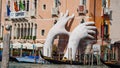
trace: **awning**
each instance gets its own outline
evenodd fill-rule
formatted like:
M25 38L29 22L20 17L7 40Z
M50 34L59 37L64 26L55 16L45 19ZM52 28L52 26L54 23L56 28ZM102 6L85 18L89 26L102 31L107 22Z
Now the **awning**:
M21 46L22 44L18 42L14 43L13 44L13 48L21 48Z
M29 43L24 43L23 45L23 49L33 49L33 44Z
M38 43L37 44L36 42L35 47L43 47L44 44Z

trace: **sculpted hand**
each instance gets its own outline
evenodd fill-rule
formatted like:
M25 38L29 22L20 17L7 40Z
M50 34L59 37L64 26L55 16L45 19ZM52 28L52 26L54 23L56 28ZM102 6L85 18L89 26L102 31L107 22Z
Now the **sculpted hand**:
M79 24L72 32L69 39L67 49L65 54L63 58L64 60L65 56L69 61L72 57L72 60L75 60L75 56L77 48L79 44L79 41L84 38L87 37L94 39L93 38L95 37L90 34L96 34L96 32L94 30L97 28L95 26L91 26L95 23L93 22L86 22L82 24ZM70 53L72 54L71 58L68 58L68 53ZM68 51L69 49L69 52ZM70 55L69 54L69 56L70 56Z
M65 34L69 35L69 33L65 28L65 26L68 20L72 19L74 17L74 13L72 16L68 16L68 11L65 11L67 12L63 15L61 12L60 17L57 22L50 30L48 33L48 35L44 45L44 56L45 56L51 57L52 48L54 37L59 34Z
M68 21L69 20L73 18L74 17L74 13L72 16L68 16L68 11L66 11L66 12L63 16L63 13L60 14L60 17L55 25L50 29L49 33L56 34L54 35L59 34L68 34L69 36L69 32L65 29L65 26Z

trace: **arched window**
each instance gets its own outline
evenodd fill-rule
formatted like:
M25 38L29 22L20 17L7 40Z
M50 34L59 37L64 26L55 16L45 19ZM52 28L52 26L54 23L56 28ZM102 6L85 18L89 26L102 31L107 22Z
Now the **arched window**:
M41 35L44 36L45 30L43 30L45 29L41 30Z
M46 4L44 4L43 7L44 10L46 10Z

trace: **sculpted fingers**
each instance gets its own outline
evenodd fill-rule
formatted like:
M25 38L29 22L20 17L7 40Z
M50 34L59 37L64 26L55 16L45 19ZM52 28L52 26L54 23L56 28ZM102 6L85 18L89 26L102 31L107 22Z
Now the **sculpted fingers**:
M94 26L88 26L86 27L89 31L89 29L94 29L92 30L98 29Z
M60 15L60 19L63 15L63 14L61 11Z
M88 37L92 39L94 39L94 36L93 36L89 34L88 33Z
M88 33L96 34L94 33L97 33L93 30L87 30Z
M72 19L74 16L74 14L73 14L67 18L67 20Z
M68 9L64 15L64 17L67 17L68 15Z
M87 26L90 25L94 25L96 23L92 22L84 22L86 23L82 23Z

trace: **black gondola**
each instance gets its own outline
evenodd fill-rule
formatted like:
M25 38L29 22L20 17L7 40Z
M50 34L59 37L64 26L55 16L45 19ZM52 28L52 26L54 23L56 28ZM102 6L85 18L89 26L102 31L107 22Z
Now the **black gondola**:
M111 68L120 68L120 64L119 64L116 62L111 62L113 61L109 62L105 62L102 58L100 59L102 63Z
M77 65L83 65L83 62L76 61L64 60L57 60L49 57L43 56L44 55L40 52L41 57L45 60L51 63L56 64L64 64Z

